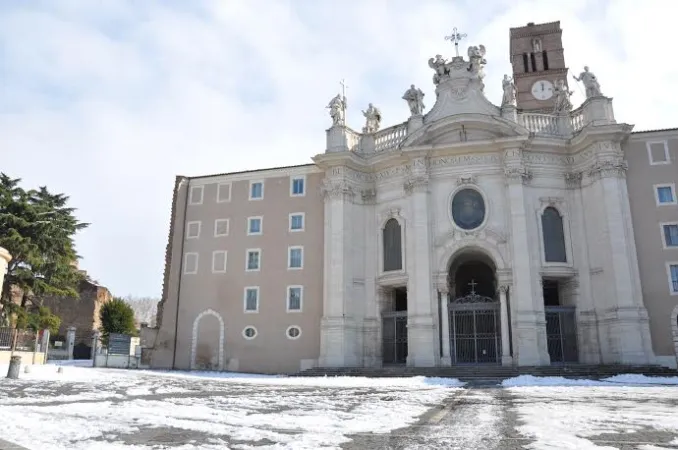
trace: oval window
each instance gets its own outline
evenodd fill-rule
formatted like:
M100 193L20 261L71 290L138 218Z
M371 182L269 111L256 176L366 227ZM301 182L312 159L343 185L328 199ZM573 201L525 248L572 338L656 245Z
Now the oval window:
M286 334L289 339L297 339L299 338L301 334L301 330L299 327L295 326L291 326L287 329Z
M464 230L472 230L477 228L485 221L486 212L484 200L481 194L473 189L467 188L461 190L454 195L451 207L452 217L455 224L460 228Z
M244 328L243 333L242 333L245 338L250 340L255 338L257 336L257 332L256 328L249 326L251 327L248 327Z

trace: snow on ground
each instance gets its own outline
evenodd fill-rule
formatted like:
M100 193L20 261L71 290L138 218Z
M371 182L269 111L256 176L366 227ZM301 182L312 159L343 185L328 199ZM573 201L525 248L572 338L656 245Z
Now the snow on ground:
M30 448L49 449L147 449L164 443L175 448L220 448L245 449L249 448L308 449L335 448L348 440L347 435L366 432L383 433L412 424L431 407L449 397L460 383L455 380L418 377L380 379L341 377L296 378L231 374L131 371L65 366L60 374L56 365L32 366L29 374L22 371L20 380L0 379L0 437ZM0 367L0 375L6 373L7 365ZM189 446L176 447L180 442Z
M678 435L678 388L666 386L648 386L648 379L633 375L625 375L598 382L587 380L564 380L553 377L549 380L524 379L506 383L517 387L507 388L514 398L514 409L521 424L516 428L521 434L535 440L527 448L536 450L569 449L581 450L607 448L614 449L621 443L628 443L624 448L649 449L676 448L659 446L655 443ZM678 380L674 377L663 381L676 385ZM627 385L619 385L624 379Z
M503 380L501 384L505 387L532 386L601 386L622 385L626 386L641 385L678 385L678 377L649 377L644 375L632 374L622 374L600 380L580 379L567 379L563 377L540 377L529 375L523 375L516 377Z

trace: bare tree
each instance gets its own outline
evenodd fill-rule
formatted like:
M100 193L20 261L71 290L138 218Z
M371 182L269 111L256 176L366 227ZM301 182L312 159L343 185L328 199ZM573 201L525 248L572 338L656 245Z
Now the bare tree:
M160 299L151 297L135 297L129 294L124 300L131 306L134 311L137 324L143 323L147 323L153 328L156 324L157 305Z

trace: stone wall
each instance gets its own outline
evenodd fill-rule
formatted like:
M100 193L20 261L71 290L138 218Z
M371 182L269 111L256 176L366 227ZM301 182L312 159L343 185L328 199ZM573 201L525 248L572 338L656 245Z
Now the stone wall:
M86 280L80 283L79 291L80 295L79 298L57 297L46 297L42 299L43 306L49 307L52 313L61 318L61 324L58 335L65 336L66 332L69 327L75 327L78 339L82 337L89 345L87 339L91 338L91 331L99 329L100 325L99 313L102 306L106 303L113 299L109 289Z

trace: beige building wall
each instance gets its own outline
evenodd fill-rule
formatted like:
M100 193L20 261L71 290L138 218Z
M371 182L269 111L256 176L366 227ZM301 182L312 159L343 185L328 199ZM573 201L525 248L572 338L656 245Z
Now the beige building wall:
M638 257L644 301L649 315L653 349L660 361L675 364L676 352L675 332L678 328L676 314L678 306L678 289L674 289L670 266L674 265L678 266L678 247L667 246L664 239L663 224L678 224L678 208L676 190L678 183L678 129L671 130L634 133L624 147L625 157L628 162L627 185ZM670 188L674 201L660 204L657 192L658 187Z
M149 337L150 329L141 335L147 347L154 340L153 366L274 373L293 372L314 365L319 353L323 284L323 199L320 193L320 184L324 175L313 164L295 167L247 172L218 176L192 178L180 186L175 197L171 265L166 281L167 289L161 309L162 321L158 335ZM301 311L288 311L287 296L288 288L301 286L302 290ZM259 297L257 312L245 311L245 292L247 288L257 288ZM303 249L303 268L288 268L290 247ZM248 250L260 250L260 270L246 270ZM303 231L290 231L290 214L303 214ZM294 178L304 179L304 195L292 195L291 184ZM263 199L250 199L251 184L263 182ZM248 233L248 218L261 219L261 233ZM177 296L179 300L176 357L173 351ZM301 333L292 340L288 334L290 327L297 327ZM256 330L256 336L246 336L245 329L251 327ZM180 264L182 274L175 270Z

